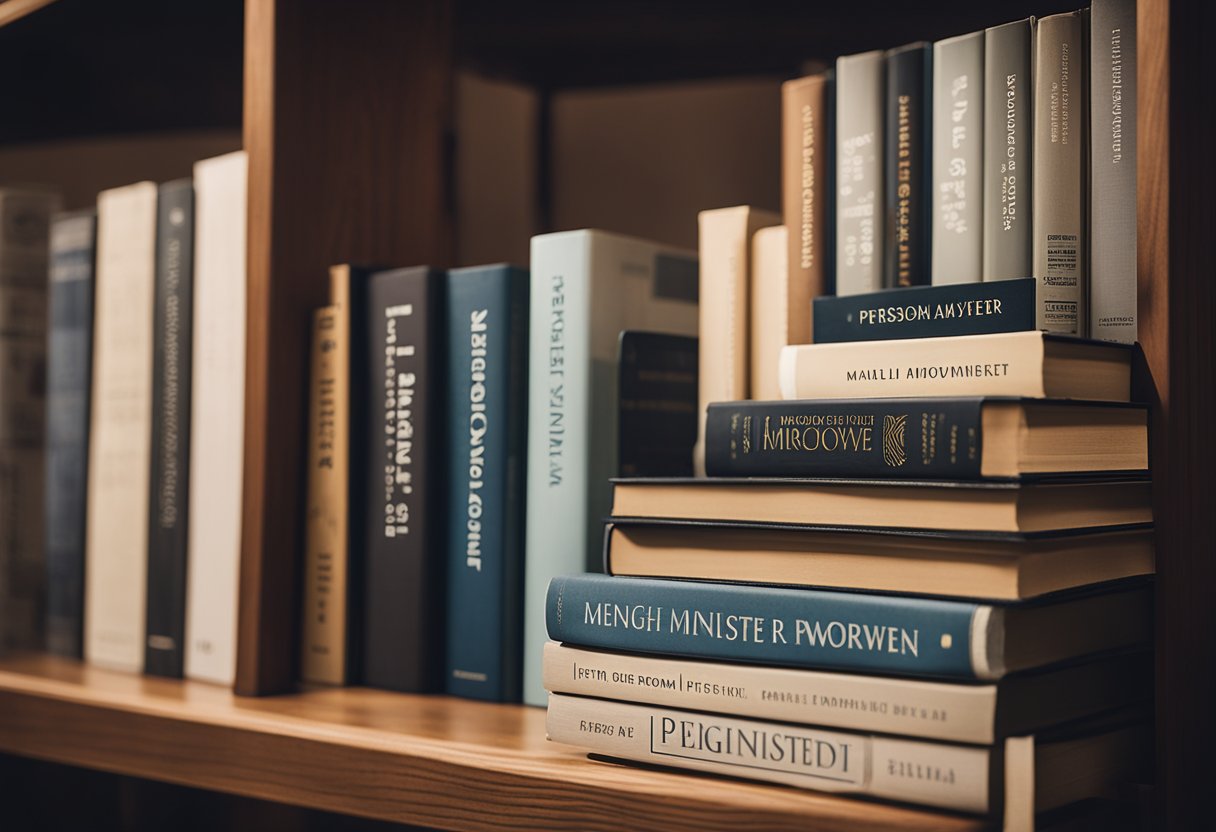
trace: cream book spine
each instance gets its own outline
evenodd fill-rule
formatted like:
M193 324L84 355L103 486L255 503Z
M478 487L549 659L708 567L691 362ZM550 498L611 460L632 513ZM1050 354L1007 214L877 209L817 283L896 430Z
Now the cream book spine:
M759 229L752 238L751 332L751 398L758 400L780 399L779 359L782 348L791 344L806 343L810 340L809 327L804 325L810 317L811 296L792 287L792 274L788 266L788 227L779 225Z

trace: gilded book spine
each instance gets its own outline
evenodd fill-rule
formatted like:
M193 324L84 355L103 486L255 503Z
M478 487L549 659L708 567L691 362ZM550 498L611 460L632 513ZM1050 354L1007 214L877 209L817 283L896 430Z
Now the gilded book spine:
M977 32L938 42L934 46L933 71L933 156L932 283L937 284L967 283L980 281L982 274L983 209L984 91L984 32Z
M886 287L922 285L930 283L931 201L931 106L932 50L928 43L915 43L888 52L886 59L886 124L884 154L885 176L886 247L883 280Z
M884 82L884 56L880 50L841 58L837 60L836 137L836 294L843 295L864 293L882 289L884 230L883 200Z
M833 199L828 187L828 170L832 154L829 126L830 79L827 73L784 82L782 89L782 219L789 232L786 242L788 255L788 283L782 303L791 311L787 343L808 343L810 339L809 303L812 298L825 294L831 279L826 248L834 234L828 223L828 209Z
M987 281L1031 277L1033 268L1031 227L1033 90L1030 66L1035 24L1032 18L986 29L984 46L983 257L983 279Z

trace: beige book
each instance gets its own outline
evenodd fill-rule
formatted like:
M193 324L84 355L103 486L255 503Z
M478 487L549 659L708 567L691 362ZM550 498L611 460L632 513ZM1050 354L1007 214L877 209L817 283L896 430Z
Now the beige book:
M773 226L757 230L752 239L752 265L750 343L752 399L771 400L781 398L779 366L781 349L791 344L809 343L810 295L792 286L788 261L787 243L789 236L787 226Z
M811 343L811 300L824 293L827 278L826 245L828 231L827 206L836 197L828 191L828 166L834 152L830 142L828 104L828 75L820 74L784 82L782 86L782 219L789 233L786 238L789 279L787 307L790 321L789 343Z
M98 209L91 422L89 448L85 581L84 655L88 662L137 673L143 669L145 633L146 585L151 448L153 333L157 187L153 182L145 182L101 192L98 197Z

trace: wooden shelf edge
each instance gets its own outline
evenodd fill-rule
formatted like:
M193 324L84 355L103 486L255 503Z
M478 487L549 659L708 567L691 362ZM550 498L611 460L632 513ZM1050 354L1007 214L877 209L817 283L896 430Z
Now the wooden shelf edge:
M478 703L442 697L411 696L358 688L315 690L278 697L247 699L206 684L125 675L45 655L0 658L0 752L334 812L452 830L545 829L673 829L978 830L986 824L976 819L729 780L611 765L588 760L578 750L545 742L543 710Z

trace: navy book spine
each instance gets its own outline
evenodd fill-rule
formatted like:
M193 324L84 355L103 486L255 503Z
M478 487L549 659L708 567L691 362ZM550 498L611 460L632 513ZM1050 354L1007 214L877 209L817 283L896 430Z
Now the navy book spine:
M992 282L899 288L858 295L815 298L813 302L813 330L815 343L834 343L988 334L1036 330L1036 286L1033 277Z
M163 183L158 191L154 328L153 392L146 618L145 671L151 675L178 677L183 676L186 591L192 335L194 192L191 179Z
M565 643L612 650L819 669L967 679L977 678L971 660L972 619L978 607L975 603L886 595L620 577L586 574L552 579L547 595L546 618L549 638Z
M45 535L47 579L47 647L52 653L75 658L82 657L85 524L92 359L93 293L95 266L96 210L56 217L51 230L47 388L46 490Z
M883 281L885 287L925 285L930 283L930 255L932 212L931 183L932 45L921 42L890 51L886 58L885 211L886 244Z
M487 701L517 702L521 699L523 562L526 472L527 367L529 272L509 265L460 269L449 272L447 324L447 411L451 429L448 464L449 476L447 647L445 685L448 694Z

